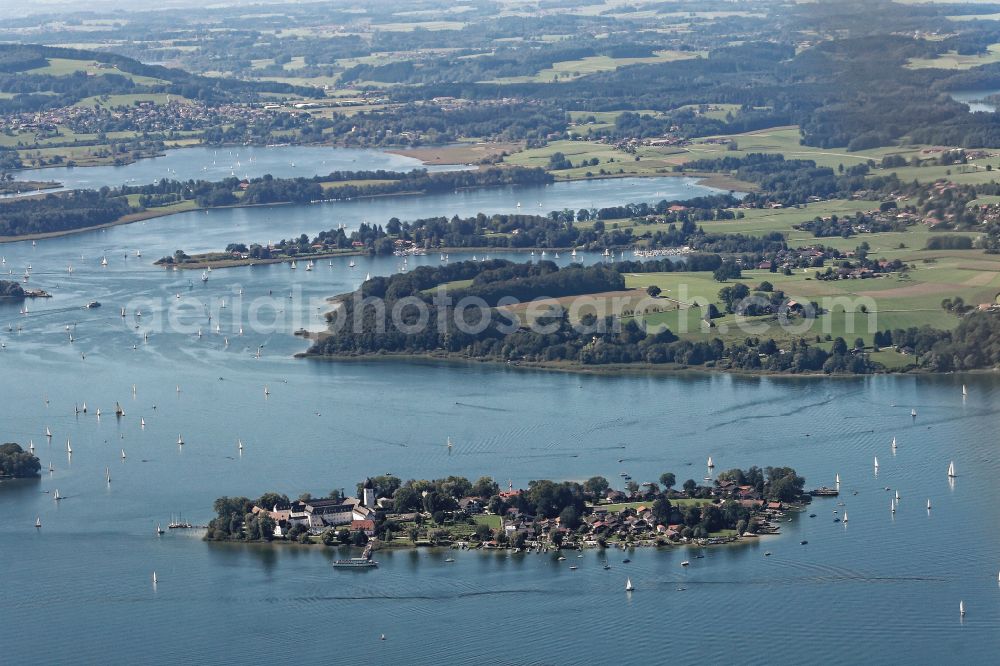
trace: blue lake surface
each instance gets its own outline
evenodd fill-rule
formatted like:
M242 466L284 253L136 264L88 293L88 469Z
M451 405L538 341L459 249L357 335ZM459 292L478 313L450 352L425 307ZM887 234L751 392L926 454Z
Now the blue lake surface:
M815 379L686 375L577 376L474 364L304 361L291 358L306 345L289 331L321 325L325 297L355 288L365 276L395 273L398 257L323 260L310 272L277 264L215 271L204 285L194 273L162 271L150 262L177 249L208 251L234 241L271 240L363 221L516 210L516 203L545 210L677 197L709 191L680 179L629 179L441 195L192 213L38 242L0 245L5 268L54 293L52 300L0 306L1 440L33 443L46 471L38 481L0 483L0 609L9 630L4 663L265 663L280 658L363 663L592 663L614 661L738 663L945 663L991 661L1000 647L999 474L1000 382L994 375ZM783 525L782 535L704 551L704 560L683 548L607 554L589 551L573 563L545 555L419 551L380 553L377 571L332 570L336 550L207 544L194 532L153 533L174 514L203 525L219 495L327 493L385 471L407 478L487 475L523 487L533 478L583 479L600 473L618 485L625 470L641 483L673 470L680 479L702 479L708 454L720 470L753 465L792 465L815 487L842 479L842 501L821 499ZM439 263L435 255L410 258L410 266ZM833 522L834 510L851 512L849 526ZM960 475L950 485L945 472L953 459ZM894 515L887 486L903 497ZM120 421L112 416L115 400L127 411ZM638 589L625 595L626 576ZM85 400L89 414L73 414Z

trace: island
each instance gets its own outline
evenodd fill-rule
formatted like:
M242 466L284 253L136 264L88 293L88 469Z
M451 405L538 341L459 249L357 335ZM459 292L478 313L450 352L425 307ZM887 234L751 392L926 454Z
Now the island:
M354 496L337 489L322 499L305 493L295 500L271 491L254 500L243 497L221 497L213 504L216 514L204 536L209 541L273 541L309 544L391 547L438 546L481 548L542 549L723 544L779 532L779 523L787 511L800 509L811 497L803 491L804 479L789 467L752 467L746 470L736 468L721 472L707 485L688 478L678 489L675 473L663 472L656 481L637 482L623 472L624 490L614 489L607 478L595 475L584 482L537 480L518 490L509 481L505 489L487 475L473 482L461 475L431 480L404 480L389 473L358 482Z
M10 442L0 445L0 479L8 479L29 478L39 476L41 467L39 459L31 452L25 450L17 443Z
M975 309L947 298L941 305L958 322L954 331L922 327L874 330L871 347L859 336L852 345L842 337L818 332L843 320L846 312L834 313L815 302L800 302L776 286L781 279L772 273L752 287L737 280L743 270L715 254L689 254L680 263L672 260L623 261L586 267L575 263L561 268L548 259L529 264L492 259L420 267L405 273L368 279L356 291L335 297L327 332L308 335L313 344L302 356L337 360L352 359L416 358L497 362L517 366L593 372L638 369L676 370L695 368L744 372L858 374L910 369L942 372L957 369L989 368L1000 362L1000 351L990 341L1000 334L1000 316L995 308ZM688 280L705 284L706 279L724 284L713 299L680 298ZM911 366L888 367L881 362L883 348L912 361ZM658 284L666 284L678 296L664 295ZM717 322L731 322L735 335ZM744 335L741 325L757 333Z

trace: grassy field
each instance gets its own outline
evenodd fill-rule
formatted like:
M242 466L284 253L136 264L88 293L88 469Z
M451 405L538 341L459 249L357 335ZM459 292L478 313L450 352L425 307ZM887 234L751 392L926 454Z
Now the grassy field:
M561 140L551 142L543 147L524 151L511 155L504 159L505 163L519 166L540 167L547 167L551 156L557 152L561 152L574 164L579 164L585 160L597 159L599 163L595 166L580 166L551 172L557 180L574 180L600 176L601 169L605 170L606 174L622 176L662 176L671 174L673 166L661 153L640 153L638 162L634 156L603 143L588 141Z
M1000 44L994 44L989 46L986 54L972 55L961 55L954 51L950 51L934 58L914 58L909 60L906 67L912 69L930 68L954 70L964 70L989 64L1000 62Z
M728 342L738 342L749 336L771 337L780 342L799 337L843 337L850 341L860 336L870 345L874 331L925 325L945 329L956 327L959 319L940 308L942 299L960 296L969 304L993 303L1000 292L1000 257L975 251L911 251L907 258L915 263L907 278L894 274L879 279L823 281L814 279L815 269L788 275L761 270L743 271L743 277L727 284L745 283L753 289L766 280L789 297L802 302L815 301L829 311L814 320L795 320L794 330L784 331L773 317L744 318L729 314L713 320L715 326L709 329L702 321L702 307L676 307L643 316L647 324L664 325L682 337L695 340L719 337ZM663 290L662 297L703 306L710 302L725 311L717 293L725 284L717 282L707 273L671 273L626 274L626 286L637 290L656 285Z
M139 102L151 102L157 105L162 105L172 101L191 105L191 100L177 95L172 95L165 93L148 93L146 94L130 94L95 96L85 98L73 105L79 107L94 107L109 108L119 106L131 106Z
M651 507L652 502L627 502L614 504L598 505L612 513L618 513L626 509L635 509L641 506ZM693 506L702 506L713 502L709 499L683 498L671 498L670 502L672 506L682 507ZM681 478L682 474L677 477Z
M657 51L654 56L635 58L615 58L608 56L592 56L570 61L555 62L551 67L544 69L531 76L505 77L488 82L505 84L518 83L548 83L560 81L568 81L598 72L612 71L625 66L637 64L659 63L690 59L707 56L706 52L684 51Z
M65 76L77 72L84 72L96 76L111 74L121 75L140 85L152 85L166 82L160 79L123 72L111 66L102 67L93 61L57 58L48 58L48 66L28 70L26 74L36 74L58 76Z

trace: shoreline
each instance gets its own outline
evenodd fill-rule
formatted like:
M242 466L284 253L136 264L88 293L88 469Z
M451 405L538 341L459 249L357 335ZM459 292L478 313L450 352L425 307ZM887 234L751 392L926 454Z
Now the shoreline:
M955 373L937 373L925 370L899 371L889 370L866 374L787 373L768 371L750 372L742 369L736 370L727 368L668 364L610 364L594 366L556 362L532 361L513 362L488 359L480 359L450 354L388 352L350 356L312 354L306 351L294 354L292 358L331 362L365 362L444 363L458 365L470 365L477 364L508 368L515 370L533 370L595 376L658 375L701 375L708 376L727 375L749 378L792 378L813 379L822 378L853 379L876 376L893 375L942 375ZM328 332L299 332L292 334L306 340L321 340ZM972 374L995 373L999 370L984 369L968 372Z

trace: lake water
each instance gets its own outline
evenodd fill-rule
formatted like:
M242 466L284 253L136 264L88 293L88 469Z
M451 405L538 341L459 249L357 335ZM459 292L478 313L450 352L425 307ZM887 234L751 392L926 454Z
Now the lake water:
M160 179L217 181L231 176L255 178L268 174L277 177L309 177L339 171L379 170L402 171L425 168L431 172L471 168L460 165L425 165L417 159L373 149L357 149L321 146L229 146L220 148L198 146L189 148L166 150L162 156L144 159L125 166L53 167L20 171L14 174L16 181L55 181L63 184L63 189L113 187L125 184L135 185L151 183Z
M273 662L275 651L308 660L371 663L589 663L615 660L729 663L986 662L1000 649L1000 559L997 433L1000 429L1000 382L996 377L744 378L728 376L581 376L472 364L304 361L290 357L306 345L287 331L319 324L323 297L355 288L365 275L394 273L398 258L337 259L310 272L272 265L214 271L205 285L192 273L162 271L148 262L175 249L208 250L235 240L263 240L368 220L489 212L543 200L543 210L665 198L668 187L695 192L690 182L641 180L555 185L543 188L193 213L62 238L0 246L6 265L18 274L31 263L31 283L55 293L52 300L29 302L27 317L14 305L0 305L1 439L34 444L47 472L37 481L0 484L0 550L6 568L0 584L0 609L9 630L4 662L90 663ZM813 488L841 476L844 508L825 498L785 525L781 536L705 551L703 560L684 549L606 555L591 552L558 564L553 556L462 553L415 551L380 553L377 571L332 570L328 549L205 544L196 533L153 534L177 513L196 523L208 522L217 496L349 490L367 475L391 472L406 478L486 474L521 487L534 478L578 479L601 473L618 485L625 470L641 482L673 470L680 479L702 479L708 454L721 470L754 464L794 466ZM886 487L899 490L903 500L893 516ZM850 526L833 522L833 509L850 511ZM411 257L410 266L438 262L438 256ZM952 459L960 475L951 486L945 472ZM128 412L119 422L112 415L115 400ZM74 405L87 401L89 414L74 416ZM626 575L638 590L623 592ZM95 298L104 308L82 309Z
M996 105L983 101L990 96L1000 94L1000 90L978 90L974 91L959 91L948 93L952 98L957 101L968 105L971 113L980 112L984 112L991 113L997 110Z

